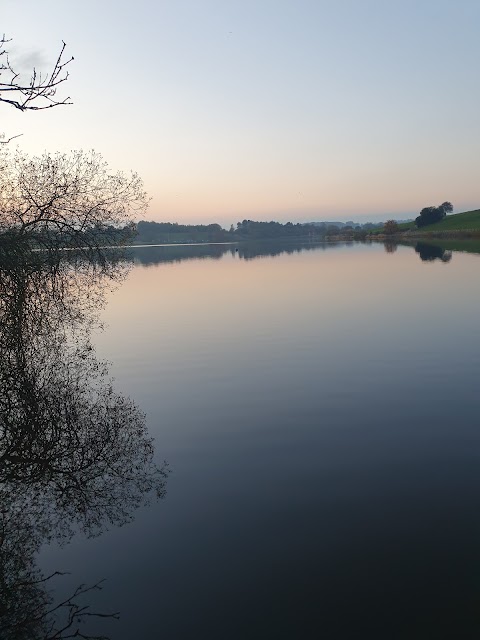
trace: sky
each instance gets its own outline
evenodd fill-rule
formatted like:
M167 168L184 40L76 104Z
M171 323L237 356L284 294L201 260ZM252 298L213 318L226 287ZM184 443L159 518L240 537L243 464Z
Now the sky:
M14 40L9 45L12 62L26 73L34 63L38 69L48 70L65 40L66 53L75 57L59 97L71 96L73 104L44 111L23 113L3 105L0 115L0 128L7 136L23 133L14 143L30 154L81 149L99 151L113 170L136 171L141 175L151 200L147 220L231 224L243 219L295 221L346 220L360 221L415 217L423 207L451 201L456 212L480 207L478 152L480 145L480 87L478 67L480 56L480 2L476 0L229 0L0 0L1 31Z

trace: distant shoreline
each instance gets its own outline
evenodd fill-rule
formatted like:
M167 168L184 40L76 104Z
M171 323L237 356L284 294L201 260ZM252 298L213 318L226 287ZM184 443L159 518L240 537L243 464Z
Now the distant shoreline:
M197 242L182 242L160 243L141 243L137 244L121 245L125 248L157 247L183 246L192 246L215 245L233 245L238 244L242 241L220 242L206 242L201 241Z
M149 247L192 246L221 245L230 245L272 243L308 244L322 244L329 241L329 239L325 240L321 239L314 239L306 237L286 237L282 238L269 238L241 239L233 241L215 242L211 241L185 242L155 243L143 243L123 245L126 248ZM346 241L350 241L349 237Z

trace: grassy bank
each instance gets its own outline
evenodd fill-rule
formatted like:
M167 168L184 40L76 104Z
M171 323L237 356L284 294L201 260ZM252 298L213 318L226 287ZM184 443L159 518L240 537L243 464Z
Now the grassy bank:
M446 235L447 237L451 234L457 236L480 235L480 209L449 215L439 222L416 229L417 228L414 222L404 223L398 225L399 232L406 232L420 237L435 234ZM375 235L382 234L382 228L374 233Z

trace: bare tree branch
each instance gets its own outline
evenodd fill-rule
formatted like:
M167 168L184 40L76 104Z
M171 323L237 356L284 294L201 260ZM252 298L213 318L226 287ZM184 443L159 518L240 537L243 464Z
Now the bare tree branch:
M102 247L126 243L133 232L132 221L134 217L144 213L149 202L138 174L111 173L99 154L92 152L75 151L69 154L46 154L36 157L30 157L17 151L14 155L4 151L0 157L3 165L0 172L0 234L7 232L17 232L19 239L30 240L43 248L64 247L96 251Z
M7 144L12 141L12 140L22 136L24 134L19 134L9 137L11 138L5 139L5 134L0 134L0 144Z
M57 628L52 624L52 625L44 640L65 640L69 638L82 638L90 640L108 640L108 636L86 635L80 631L80 626L83 620L88 617L119 619L119 612L107 613L91 612L89 605L82 605L76 600L81 596L92 591L101 590L103 581L101 581L91 586L81 585L75 589L72 595L60 602L46 613L44 617L55 615L60 611L66 613L66 618L61 626Z
M10 59L7 46L11 40L6 38L4 34L0 39L0 101L21 111L34 110L43 110L61 105L72 104L69 96L63 99L56 98L57 87L68 79L69 74L65 67L74 60L73 56L66 60L64 58L66 43L62 41L62 46L51 72L43 73L34 67L31 73L30 80L25 83L21 81L20 75L15 69Z

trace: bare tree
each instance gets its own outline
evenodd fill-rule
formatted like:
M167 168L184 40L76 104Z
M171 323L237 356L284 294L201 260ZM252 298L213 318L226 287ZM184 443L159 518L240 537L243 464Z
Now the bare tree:
M148 200L140 177L136 174L111 173L100 155L94 152L75 151L69 154L44 154L33 158L21 152L9 153L5 148L0 160L0 233L15 233L18 240L31 240L41 247L50 249L55 247L98 248L107 245L118 244L133 231L132 217L145 211Z
M7 47L11 39L7 39L4 34L0 39L0 101L22 111L33 110L42 110L65 104L71 104L69 96L63 99L58 99L56 95L58 87L68 79L67 65L74 60L73 56L66 60L64 56L66 45L64 41L52 70L46 73L39 71L34 67L28 82L23 82L20 77L20 73L16 71L11 61Z

